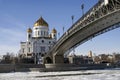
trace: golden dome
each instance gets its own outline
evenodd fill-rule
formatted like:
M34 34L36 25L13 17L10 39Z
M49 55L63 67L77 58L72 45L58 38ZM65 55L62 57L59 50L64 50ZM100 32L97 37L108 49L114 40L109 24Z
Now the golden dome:
M57 30L54 28L53 27L52 33L57 33Z
M32 33L32 29L30 28L28 28L27 32L30 33Z
M35 22L34 27L37 26L44 26L48 27L48 23L41 17Z

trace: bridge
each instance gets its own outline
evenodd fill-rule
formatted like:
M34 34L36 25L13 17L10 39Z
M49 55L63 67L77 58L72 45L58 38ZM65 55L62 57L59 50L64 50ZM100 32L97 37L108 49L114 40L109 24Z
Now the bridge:
M60 63L64 63L64 56L65 52L72 50L74 48L75 48L85 42L99 35L109 31L117 28L120 27L120 0L108 0L108 3L107 0L99 0L98 3L97 3L85 14L78 20L64 33L53 47L48 53L45 57L45 63L54 63L52 64Z

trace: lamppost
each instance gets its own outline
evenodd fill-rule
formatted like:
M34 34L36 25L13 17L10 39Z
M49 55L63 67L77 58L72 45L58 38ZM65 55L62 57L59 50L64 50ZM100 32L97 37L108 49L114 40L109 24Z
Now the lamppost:
M58 40L60 37L60 32L58 32Z
M64 25L63 27L63 35L64 33Z
M81 6L82 12L83 17L84 15L84 4L82 4Z
M74 15L71 16L72 22L72 26L74 22Z

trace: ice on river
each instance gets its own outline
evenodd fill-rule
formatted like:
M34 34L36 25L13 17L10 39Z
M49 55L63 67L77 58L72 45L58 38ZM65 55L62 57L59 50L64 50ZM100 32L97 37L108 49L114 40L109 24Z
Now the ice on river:
M57 72L18 72L4 73L0 73L0 80L120 80L120 69L115 69L111 70L89 70L73 71Z

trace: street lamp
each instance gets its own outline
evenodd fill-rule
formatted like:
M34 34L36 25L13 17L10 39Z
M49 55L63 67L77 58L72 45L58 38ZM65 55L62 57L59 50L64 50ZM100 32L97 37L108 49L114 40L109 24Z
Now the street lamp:
M83 17L84 15L84 4L82 4L81 6L82 12Z
M63 27L63 35L64 33L64 25Z
M60 32L58 32L58 40L60 37Z
M74 16L73 15L71 16L72 22L72 26L74 22Z

